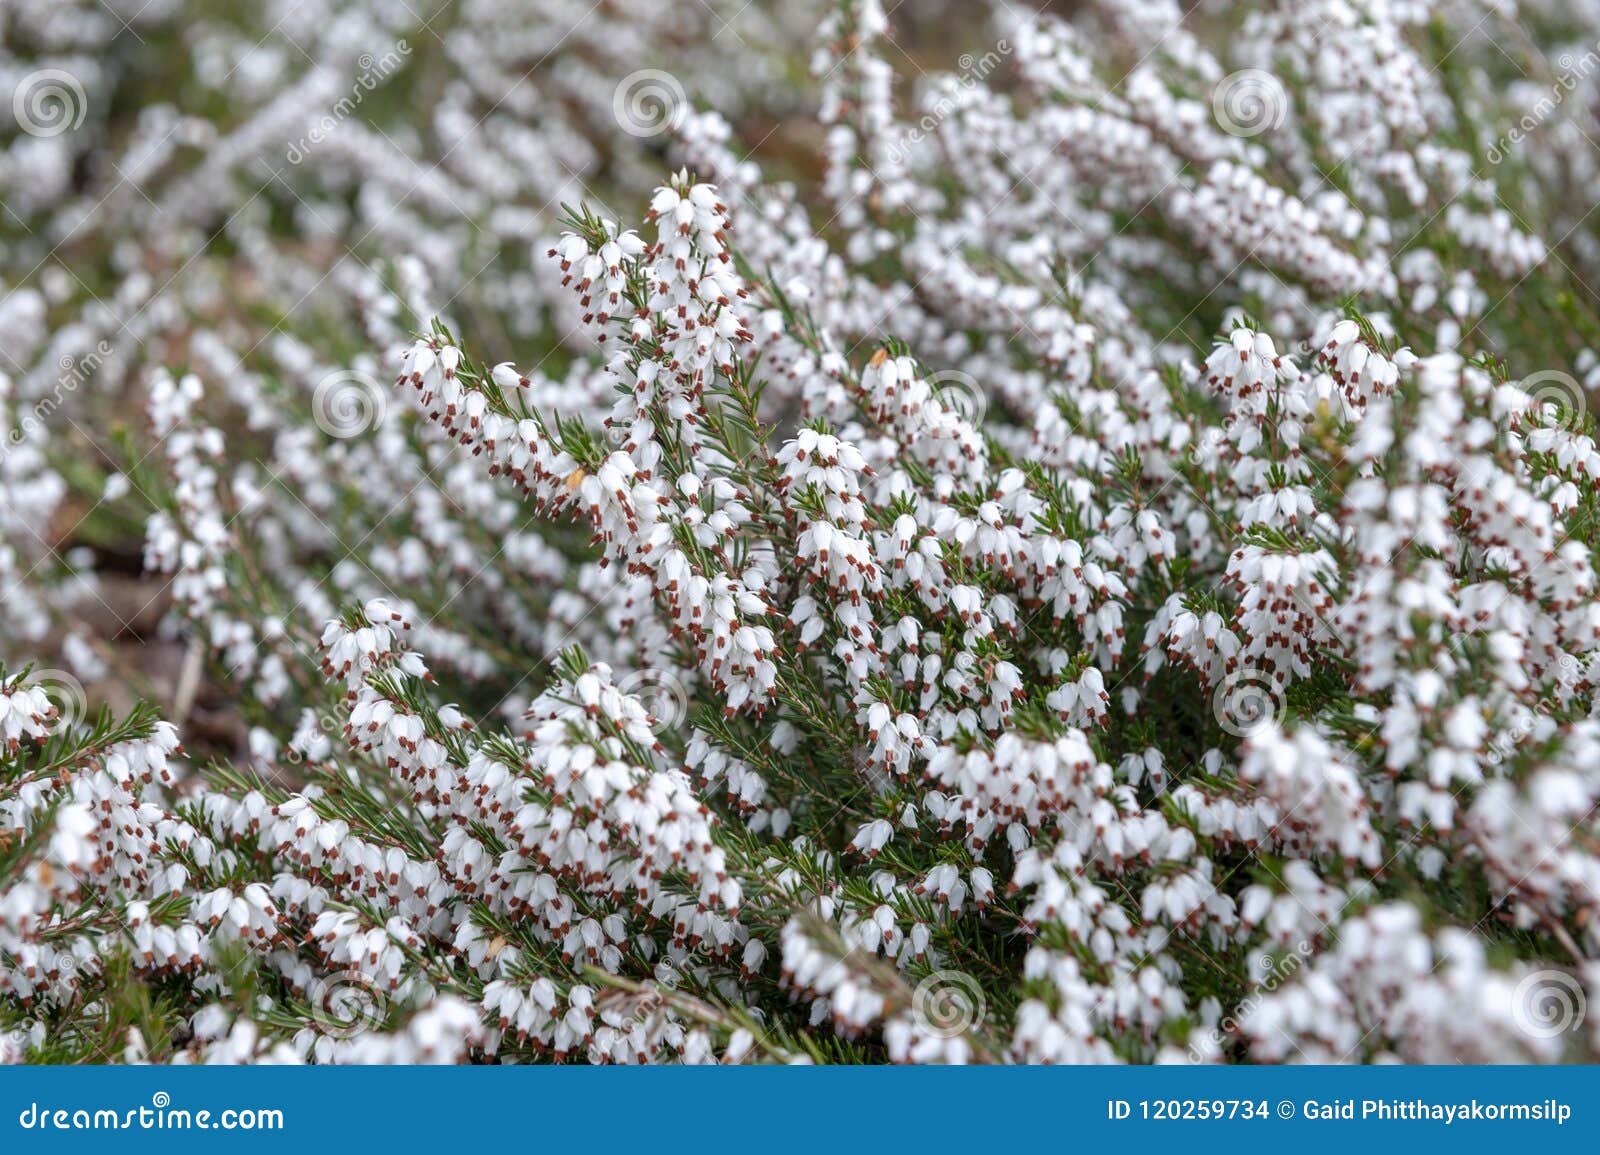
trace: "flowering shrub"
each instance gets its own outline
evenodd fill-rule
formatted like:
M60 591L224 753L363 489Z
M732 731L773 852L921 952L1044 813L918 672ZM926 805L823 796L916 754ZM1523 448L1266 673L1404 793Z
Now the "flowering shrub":
M1103 0L1066 19L999 5L955 73L920 76L877 0L772 15L728 5L462 4L437 26L376 3L250 32L147 4L120 33L102 5L16 5L2 59L20 130L0 166L15 245L0 306L16 372L0 378L0 583L10 610L0 687L0 1043L12 1060L782 1062L1595 1061L1600 1048L1600 779L1599 457L1586 398L1600 383L1593 150L1600 9L1590 4L1321 0L1284 6ZM154 101L138 26L196 89L182 107ZM764 123L816 117L815 164L766 146ZM161 603L118 613L117 581ZM165 646L175 668L151 675L139 655Z

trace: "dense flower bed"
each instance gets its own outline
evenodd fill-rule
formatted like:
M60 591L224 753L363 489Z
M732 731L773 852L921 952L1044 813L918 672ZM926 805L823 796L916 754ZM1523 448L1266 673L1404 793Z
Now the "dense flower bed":
M10 623L0 649L0 1051L11 1060L789 1062L1594 1061L1600 988L1600 596L1594 567L1600 464L1587 398L1600 385L1596 162L1600 5L1349 0L1250 5L1104 0L1063 16L929 4L889 16L876 0L778 7L463 3L424 18L382 2L263 13L259 29L176 0L130 9L22 2L0 17L17 134L0 156L5 198L0 573ZM925 74L890 26L949 20L971 36L953 70ZM160 604L153 626L109 598L131 569ZM222 738L198 722L202 696L236 723ZM165 675L139 665L158 643L179 655Z

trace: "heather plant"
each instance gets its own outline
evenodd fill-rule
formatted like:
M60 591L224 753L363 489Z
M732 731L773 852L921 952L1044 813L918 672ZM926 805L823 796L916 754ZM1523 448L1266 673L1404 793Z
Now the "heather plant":
M14 625L0 647L0 1046L11 1060L206 1062L1564 1062L1600 1057L1600 759L1596 440L1587 399L1600 384L1595 122L1600 6L1363 0L1261 5L1090 2L1064 13L844 0L821 6L455 5L422 16L374 2L257 30L203 4L16 6L1 58L20 132L0 163L9 216L1 311L14 372L0 377L0 581ZM915 35L961 11L955 70L922 71L943 46ZM159 82L150 60L181 60L183 92Z

